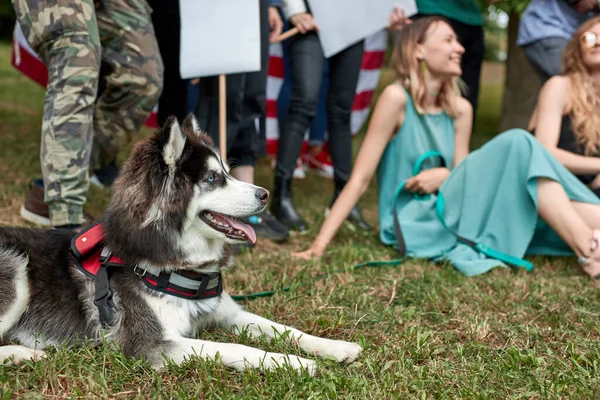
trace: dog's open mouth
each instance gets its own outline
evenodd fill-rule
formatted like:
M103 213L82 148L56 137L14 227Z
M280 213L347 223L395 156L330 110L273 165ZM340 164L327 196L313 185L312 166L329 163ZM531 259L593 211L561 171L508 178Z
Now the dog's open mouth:
M233 217L211 211L204 211L200 214L200 218L208 225L214 229L225 234L228 237L235 240L256 242L256 234L253 228L249 225Z

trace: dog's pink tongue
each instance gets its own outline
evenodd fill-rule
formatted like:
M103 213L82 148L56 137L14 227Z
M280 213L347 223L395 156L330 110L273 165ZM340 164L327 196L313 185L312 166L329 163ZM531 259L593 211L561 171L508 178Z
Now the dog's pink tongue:
M253 244L256 242L256 234L254 230L251 226L240 221L234 218L233 218L223 215L223 216L227 221L235 230L239 230L243 231Z

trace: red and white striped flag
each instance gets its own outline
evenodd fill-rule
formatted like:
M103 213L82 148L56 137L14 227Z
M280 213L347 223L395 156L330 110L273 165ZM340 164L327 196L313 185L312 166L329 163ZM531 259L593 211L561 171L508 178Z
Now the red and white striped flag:
M44 64L28 44L18 23L16 23L13 32L12 44L11 63L13 66L25 75L45 88L48 80L48 72Z

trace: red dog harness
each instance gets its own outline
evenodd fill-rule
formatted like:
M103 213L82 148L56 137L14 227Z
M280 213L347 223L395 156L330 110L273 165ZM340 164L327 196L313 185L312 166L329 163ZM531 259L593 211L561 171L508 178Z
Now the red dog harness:
M222 279L220 273L205 274L190 270L179 270L171 272L162 272L158 275L154 275L142 268L136 265L132 267L127 264L117 256L113 255L108 248L104 246L104 234L102 222L97 222L75 236L71 243L71 251L79 268L85 275L94 280L95 286L95 292L94 303L98 308L102 325L111 325L114 319L115 308L113 300L113 293L110 283L110 276L117 270L134 272L148 288L173 296L191 300L200 300L219 296L222 292Z

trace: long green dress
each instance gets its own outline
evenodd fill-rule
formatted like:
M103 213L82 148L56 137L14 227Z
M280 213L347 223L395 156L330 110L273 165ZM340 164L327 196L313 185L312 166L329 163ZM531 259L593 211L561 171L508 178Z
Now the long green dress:
M570 199L587 203L600 204L600 199L551 155L529 132L517 128L500 134L479 149L473 152L454 169L439 189L445 199L445 219L449 228L460 235L512 256L520 258L527 254L574 255L571 251L552 229L539 218L537 210L537 178L547 178L561 183ZM434 150L440 153L447 167L452 168L455 145L454 121L445 113L419 115L407 90L405 121L401 128L388 144L378 167L380 240L387 245L397 245L393 213L396 208L408 256L438 260L447 259L463 274L470 276L484 273L497 266L506 266L502 262L487 257L469 246L462 243L442 225L436 213L436 194L422 200L405 190L401 191L394 204L394 195L399 186L413 175L413 166L424 153ZM442 165L438 156L424 161L423 168L430 168Z

